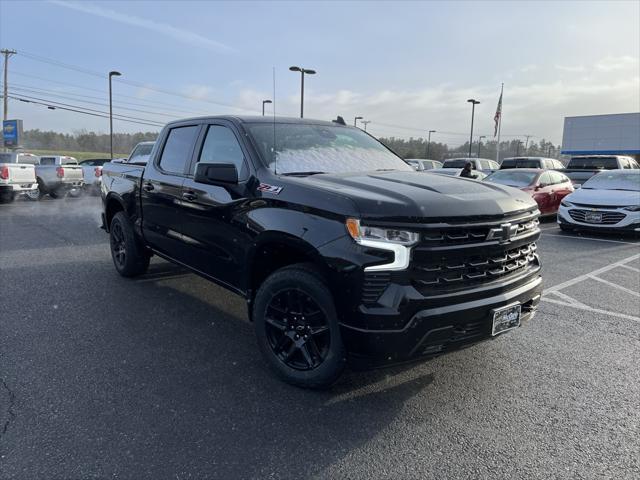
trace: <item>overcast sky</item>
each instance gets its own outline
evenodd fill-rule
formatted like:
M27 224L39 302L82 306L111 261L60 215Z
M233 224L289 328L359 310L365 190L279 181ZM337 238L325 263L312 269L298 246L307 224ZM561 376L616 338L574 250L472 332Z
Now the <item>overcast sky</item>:
M299 115L299 74L287 71L290 64L318 70L306 80L305 117L329 119L342 114L350 123L357 114L371 120L368 130L377 135L410 137L435 128L433 139L454 146L465 142L469 129L471 96L482 102L476 108L476 133L491 136L501 81L505 84L502 131L504 135L530 135L560 143L564 116L640 111L640 1L612 2L290 2L77 2L57 1L43 2L0 1L0 46L19 51L10 61L9 84L12 94L81 106L101 112L108 111L106 71L116 69L124 76L114 82L115 113L163 123L174 118L205 114L260 114L261 100L273 98L273 70L275 66L277 115ZM108 120L11 100L9 118L22 118L26 129L34 128L71 132L83 129L108 132ZM157 128L115 120L115 131L153 130Z

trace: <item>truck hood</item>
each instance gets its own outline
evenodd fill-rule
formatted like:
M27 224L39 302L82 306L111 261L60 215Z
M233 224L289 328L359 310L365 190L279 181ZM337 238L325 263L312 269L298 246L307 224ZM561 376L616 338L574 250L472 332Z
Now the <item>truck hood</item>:
M634 191L613 190L595 189L590 189L582 188L572 193L566 197L567 201L581 204L599 206L630 206L640 204L640 192Z
M482 182L470 179L418 172L388 171L390 172L365 172L345 174L323 174L310 176L302 179L315 187L346 196L354 202L362 217L374 219L411 218L415 219L484 216L498 216L535 208L537 205L530 195L515 188Z

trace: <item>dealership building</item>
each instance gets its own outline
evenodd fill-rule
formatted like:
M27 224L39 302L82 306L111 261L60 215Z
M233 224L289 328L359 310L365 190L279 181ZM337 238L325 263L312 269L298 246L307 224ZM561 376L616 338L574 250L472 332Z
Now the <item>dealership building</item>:
M564 124L562 147L561 153L565 155L630 155L638 159L640 155L640 112L638 113L629 113L565 117Z

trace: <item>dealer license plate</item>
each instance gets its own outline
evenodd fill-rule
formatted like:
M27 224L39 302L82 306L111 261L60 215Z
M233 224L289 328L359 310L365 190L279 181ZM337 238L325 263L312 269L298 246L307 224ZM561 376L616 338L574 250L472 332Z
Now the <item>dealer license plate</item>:
M602 213L598 212L586 212L585 215L585 221L591 223L602 223Z
M515 304L493 310L492 336L495 336L506 331L520 326L521 306L520 304Z

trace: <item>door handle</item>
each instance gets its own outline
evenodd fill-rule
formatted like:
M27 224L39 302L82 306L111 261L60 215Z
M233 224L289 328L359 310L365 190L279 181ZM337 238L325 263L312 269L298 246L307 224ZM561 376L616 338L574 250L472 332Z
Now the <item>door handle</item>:
M148 182L144 184L142 188L146 191L149 192L153 190L155 188L153 184L149 182Z
M182 192L182 198L188 201L193 201L197 199L198 197L196 193L192 191Z

